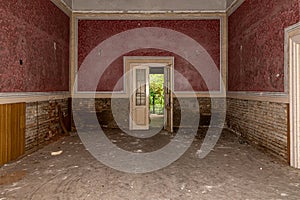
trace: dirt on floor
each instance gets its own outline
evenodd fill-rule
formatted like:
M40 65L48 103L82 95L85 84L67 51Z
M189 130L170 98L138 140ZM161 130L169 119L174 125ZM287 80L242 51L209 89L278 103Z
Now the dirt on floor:
M13 199L22 199L47 200L58 199L83 200L87 199L108 200L169 200L232 199L300 199L300 170L295 169L246 143L239 142L239 138L227 130L223 130L221 137L211 153L202 160L197 154L205 135L205 130L199 130L198 134L193 143L186 153L174 163L162 169L152 172L140 174L136 174L121 172L106 166L94 158L85 147L78 136L63 138L18 161L0 167L0 200ZM154 137L143 140L128 136L119 130L106 130L109 139L115 144L128 151L137 152L149 152L160 148L169 143L174 136L163 131ZM51 155L54 151L57 155Z

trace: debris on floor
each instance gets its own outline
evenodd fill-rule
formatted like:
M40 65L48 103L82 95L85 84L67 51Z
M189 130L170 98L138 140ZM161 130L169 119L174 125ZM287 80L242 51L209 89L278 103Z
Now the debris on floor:
M22 170L23 171L16 171L12 173L8 173L1 176L0 177L0 185L6 185L14 183L22 179L26 174L26 172Z
M62 154L63 152L61 149L60 151L52 152L51 153L52 156L57 156Z
M240 144L237 137L231 132L224 130L215 148L203 159L198 159L195 155L201 153L201 147L203 139L196 139L187 151L179 159L162 169L144 174L134 174L121 172L109 167L95 159L81 142L79 136L63 138L16 162L0 167L0 199L30 199L34 200L47 199L100 199L115 200L120 199L167 200L178 200L185 199L190 200L249 199L263 200L268 199L299 199L300 193L300 170L296 170L250 145ZM126 134L119 130L108 130L106 134L111 141L116 141L115 145L127 151L143 153L153 152L162 148L173 138L169 135L159 134L156 138L142 139L136 144L130 143L138 140L133 137L126 137ZM126 166L126 162L134 162L125 157L121 162ZM49 160L52 154L57 155L66 154Z

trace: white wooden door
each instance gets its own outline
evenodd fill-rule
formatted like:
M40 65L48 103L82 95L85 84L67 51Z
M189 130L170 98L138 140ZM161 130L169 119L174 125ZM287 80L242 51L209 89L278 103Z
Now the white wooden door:
M149 67L145 66L137 66L133 68L132 72L131 87L130 111L130 129L133 130L148 130L149 128Z
M165 130L170 131L168 132L173 132L173 102L172 83L172 77L171 68L169 67L165 67L164 70L164 97L165 103L164 118L164 122L165 122L164 126Z

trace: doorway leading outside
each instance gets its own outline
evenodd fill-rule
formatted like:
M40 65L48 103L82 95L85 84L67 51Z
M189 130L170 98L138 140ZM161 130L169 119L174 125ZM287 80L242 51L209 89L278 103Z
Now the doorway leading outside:
M164 93L165 95L164 86L165 84L164 79L164 68L162 67L150 67L149 74L149 99L150 105L149 103L150 117L150 128L160 128L164 127L164 114L165 104Z

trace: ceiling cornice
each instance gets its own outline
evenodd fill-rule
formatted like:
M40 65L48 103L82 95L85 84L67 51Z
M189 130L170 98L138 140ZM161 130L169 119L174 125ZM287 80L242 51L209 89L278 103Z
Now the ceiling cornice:
M245 0L234 0L231 5L227 8L227 13L228 17L232 14L243 4Z
M65 0L51 0L51 2L52 2L66 14L66 15L71 16L73 11L72 8L69 7L64 1Z
M173 3L177 1L177 5L171 7L162 0L126 0L127 4L115 4L121 2L125 2L125 0L61 0L50 0L69 16L73 13L128 13L149 14L158 13L162 14L167 13L201 13L222 14L226 13L229 17L245 0L209 0L211 1L203 0L186 0L183 5L181 0L173 0ZM127 6L128 2L134 3L138 1L141 3L138 5L132 6L128 5ZM162 5L151 6L151 2L158 2L162 4ZM107 1L112 2L108 5L103 3ZM140 7L142 9L137 9ZM167 9L170 7L171 9Z

